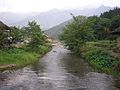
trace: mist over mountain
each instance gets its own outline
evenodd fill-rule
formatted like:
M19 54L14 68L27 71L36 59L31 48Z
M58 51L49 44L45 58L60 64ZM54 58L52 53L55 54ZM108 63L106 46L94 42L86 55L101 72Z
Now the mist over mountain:
M23 26L27 25L28 21L32 21L34 20L38 22L41 26L41 27L43 30L47 30L47 29L60 24L61 23L65 22L66 21L67 21L72 18L70 14L71 13L73 13L75 16L80 15L88 16L95 15L100 15L101 13L109 10L113 8L112 7L108 7L108 6L101 5L100 7L96 8L89 8L91 9L87 8L83 9L82 8L78 9L66 10L60 10L54 9L47 12L39 13L32 13L24 14L6 13L8 12L4 13L0 13L0 20L4 22L9 25L12 25Z
M7 24L8 25L15 25L15 23L25 19L28 17L38 14L36 13L32 14L34 13L18 13L6 12L2 12L4 13L0 13L0 20Z
M45 30L52 27L57 25L70 19L71 17L71 15L69 13L58 10L53 10L43 13L41 13L35 16L32 16L20 21L20 22L15 23L15 25L23 25L21 26L26 25L27 25L28 21L33 21L34 20L38 22L41 26L41 28Z

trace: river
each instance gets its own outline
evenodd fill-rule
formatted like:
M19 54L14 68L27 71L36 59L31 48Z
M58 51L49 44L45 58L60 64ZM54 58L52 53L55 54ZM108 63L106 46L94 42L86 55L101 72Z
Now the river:
M65 49L62 45L58 44L57 43L49 53L48 53L38 61L36 62L32 65L25 67L21 69L15 70L5 71L0 74L0 90L120 90L120 81L114 78L110 75L109 75L102 73L95 72L87 63L85 63L83 59L78 56L73 55L69 50Z

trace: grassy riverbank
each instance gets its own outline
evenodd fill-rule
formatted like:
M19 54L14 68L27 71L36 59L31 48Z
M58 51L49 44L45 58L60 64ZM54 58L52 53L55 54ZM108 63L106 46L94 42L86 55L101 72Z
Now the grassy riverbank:
M51 46L49 45L50 43L46 40L49 39L46 35L44 35L40 27L41 26L36 23L38 22L32 21L27 23L29 24L25 27L16 27L14 26L9 28L10 30L10 32L6 32L6 31L5 27L1 33L0 31L0 69L7 69L12 67L13 68L18 68L23 67L32 63L36 61L37 60L51 49Z
M0 50L0 65L3 65L1 66L6 65L10 65L14 64L15 66L15 68L25 67L24 66L34 63L36 60L40 60L38 59L49 51L51 50L51 46L47 45L45 46L40 46L40 47L33 50L34 49L23 47L25 48L14 48L7 50Z
M87 42L85 49L87 50L82 51L82 56L86 59L84 60L88 60L86 61L97 70L101 72L106 72L104 73L112 74L114 76L120 76L120 54L118 53L113 52L113 47L117 46L116 45L116 43L114 40L113 42L107 41L103 40L105 41L90 42Z

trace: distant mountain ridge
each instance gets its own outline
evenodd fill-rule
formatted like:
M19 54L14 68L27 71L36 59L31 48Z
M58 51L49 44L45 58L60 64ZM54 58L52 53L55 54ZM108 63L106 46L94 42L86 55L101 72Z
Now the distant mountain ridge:
M26 14L21 14L7 13L9 14L5 13L7 14L0 13L0 20L4 22L9 25L25 26L27 25L28 21L30 21L34 20L38 22L41 26L41 27L43 30L47 30L47 29L55 26L66 21L67 21L72 18L70 14L71 13L73 13L75 16L80 15L88 16L95 15L99 15L104 12L109 10L113 8L112 7L108 7L108 6L101 5L101 6L97 8L85 9L79 9L65 10L63 11L55 9L51 10L47 12L41 13L36 13L38 14L34 13Z

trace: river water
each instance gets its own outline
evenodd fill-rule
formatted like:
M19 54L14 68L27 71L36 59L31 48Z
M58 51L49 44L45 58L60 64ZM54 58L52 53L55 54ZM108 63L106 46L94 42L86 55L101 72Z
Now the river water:
M103 74L105 73L100 73L93 71L93 69L78 56L76 56L70 53L70 51L66 49L62 46L60 44L56 44L51 51L38 61L32 65L18 70L5 71L0 74L0 90L120 90L120 81L116 79L109 75Z

